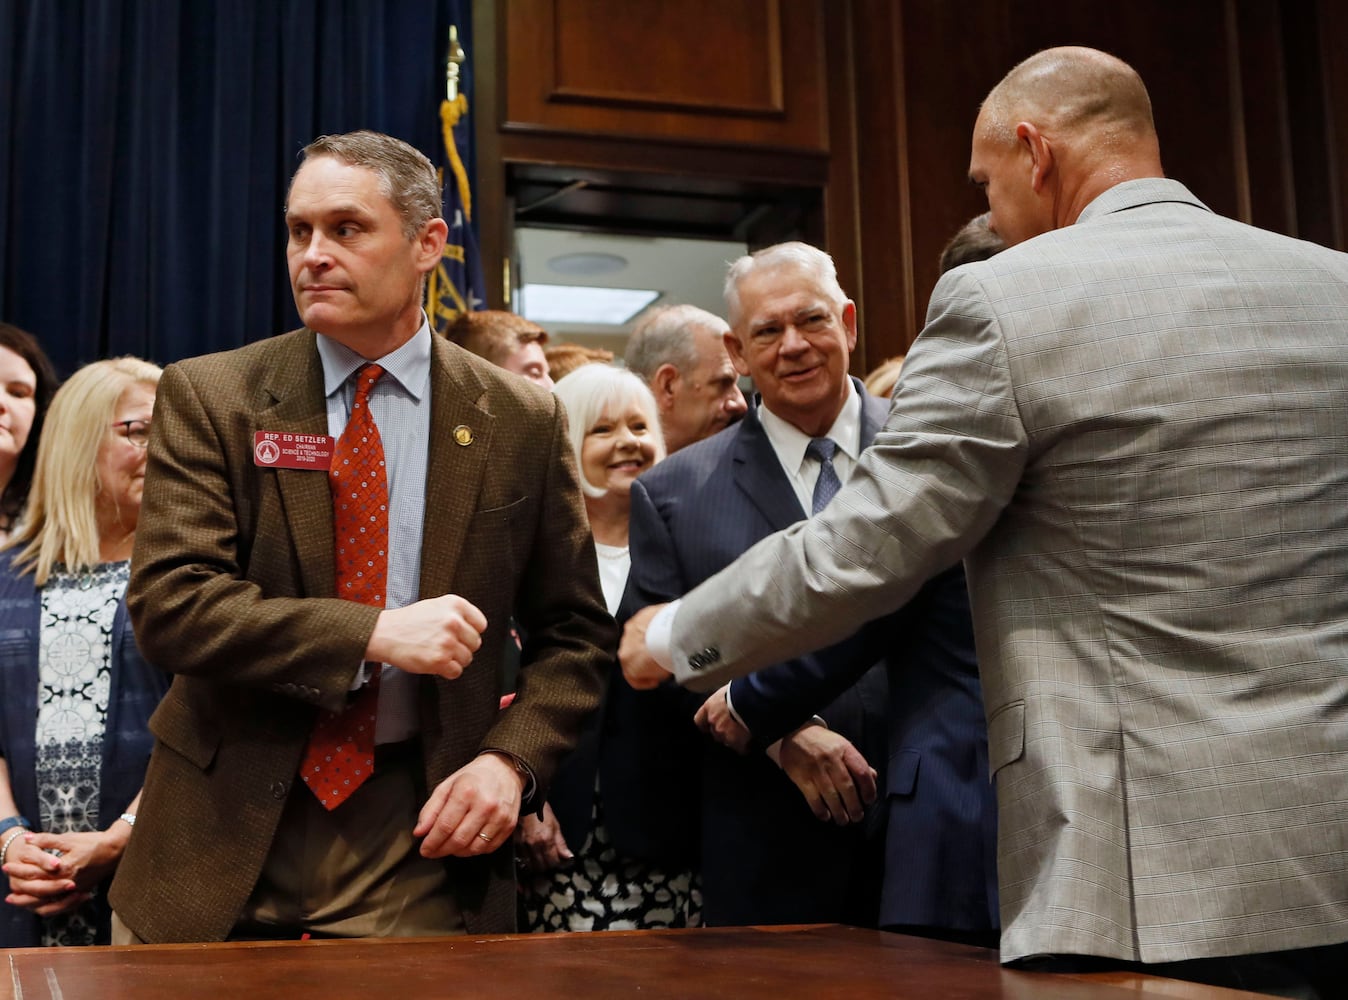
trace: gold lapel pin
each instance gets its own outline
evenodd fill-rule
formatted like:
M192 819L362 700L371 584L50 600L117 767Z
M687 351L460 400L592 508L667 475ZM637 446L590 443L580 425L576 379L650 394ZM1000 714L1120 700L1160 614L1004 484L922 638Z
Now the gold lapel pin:
M474 439L472 430L466 425L460 424L453 429L452 433L455 441L458 445L466 447L470 445Z

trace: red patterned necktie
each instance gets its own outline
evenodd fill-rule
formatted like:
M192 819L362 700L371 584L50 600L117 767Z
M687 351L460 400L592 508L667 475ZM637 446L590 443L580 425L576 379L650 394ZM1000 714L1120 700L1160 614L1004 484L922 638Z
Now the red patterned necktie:
M333 451L329 480L333 499L336 567L335 578L337 597L383 608L387 574L388 525L388 491L382 440L369 409L369 392L384 372L377 364L366 364L357 372L357 387L349 420ZM301 766L300 776L328 811L337 808L373 773L379 664L371 664L372 677L340 713L324 713L314 727Z

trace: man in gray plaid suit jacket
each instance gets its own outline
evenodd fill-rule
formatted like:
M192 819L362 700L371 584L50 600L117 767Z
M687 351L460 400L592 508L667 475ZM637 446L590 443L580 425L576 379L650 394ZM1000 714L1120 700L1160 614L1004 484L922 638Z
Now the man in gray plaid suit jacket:
M993 227L1012 249L944 276L934 292L925 329L908 357L886 427L827 512L763 542L659 616L647 608L629 624L622 651L629 680L644 687L672 673L698 689L833 641L905 602L931 574L966 559L1000 812L999 851L1003 961L1058 954L1188 965L1168 972L1197 978L1194 961L1289 950L1277 960L1342 962L1348 937L1348 256L1218 217L1163 172L1146 89L1128 65L1092 49L1045 50L1014 69L986 99L975 128L970 177L987 191Z

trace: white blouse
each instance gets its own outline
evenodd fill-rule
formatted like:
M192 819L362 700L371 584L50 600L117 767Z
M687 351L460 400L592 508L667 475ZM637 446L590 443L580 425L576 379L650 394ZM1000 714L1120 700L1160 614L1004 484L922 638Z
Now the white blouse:
M625 546L612 546L596 542L595 546L598 559L598 566L601 585L608 611L612 616L616 613L624 591L631 564L629 548Z

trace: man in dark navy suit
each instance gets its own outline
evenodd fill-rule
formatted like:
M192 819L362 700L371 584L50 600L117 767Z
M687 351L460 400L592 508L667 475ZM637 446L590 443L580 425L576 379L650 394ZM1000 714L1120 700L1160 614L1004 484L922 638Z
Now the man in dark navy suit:
M713 693L697 713L697 723L734 750L707 742L703 756L702 855L706 922L713 924L847 920L980 941L996 941L995 812L987 775L986 743L964 578L958 565L933 579L908 606L828 651L773 667ZM824 508L883 423L888 408L847 375L856 336L856 308L839 287L831 258L813 247L789 242L736 261L726 283L731 330L724 342L738 373L752 377L761 396L741 423L678 453L638 480L632 492L631 572L625 604L634 607L675 598L729 564L756 541ZM883 796L867 814L866 804L876 798L876 773L866 759L879 766ZM883 857L883 898L873 898ZM887 675L885 658L904 667Z

